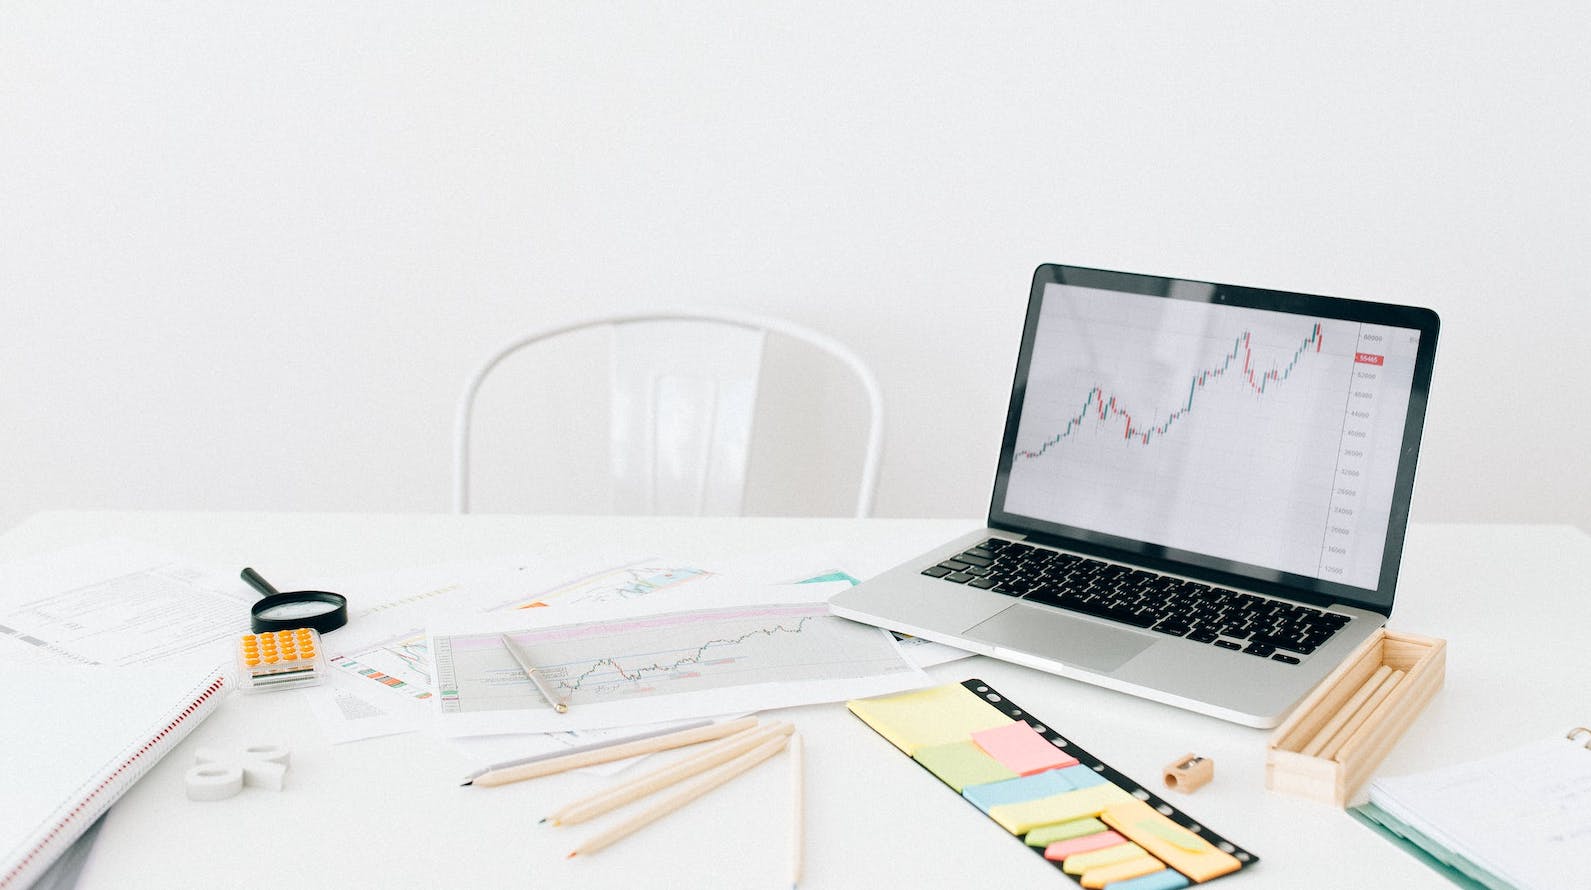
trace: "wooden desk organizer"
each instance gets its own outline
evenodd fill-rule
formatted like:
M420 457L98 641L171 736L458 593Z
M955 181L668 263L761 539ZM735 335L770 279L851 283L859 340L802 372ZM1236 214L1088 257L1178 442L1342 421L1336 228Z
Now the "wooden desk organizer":
M1345 806L1444 682L1446 645L1444 640L1382 630L1373 635L1299 704L1290 717L1273 733L1267 749L1266 787L1278 792ZM1404 673L1387 693L1382 691L1384 676L1399 670ZM1377 673L1384 665L1390 671Z

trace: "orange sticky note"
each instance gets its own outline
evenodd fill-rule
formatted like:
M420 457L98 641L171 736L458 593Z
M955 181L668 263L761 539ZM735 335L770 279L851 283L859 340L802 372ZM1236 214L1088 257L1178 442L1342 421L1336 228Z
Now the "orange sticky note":
M1050 769L1076 765L1080 762L1045 739L1025 722L1016 721L1006 725L973 733L972 740L987 753L1008 768L1020 775L1030 775Z
M1108 807L1100 817L1104 822L1195 882L1204 882L1239 869L1242 862L1187 829L1179 825L1144 802L1135 800Z

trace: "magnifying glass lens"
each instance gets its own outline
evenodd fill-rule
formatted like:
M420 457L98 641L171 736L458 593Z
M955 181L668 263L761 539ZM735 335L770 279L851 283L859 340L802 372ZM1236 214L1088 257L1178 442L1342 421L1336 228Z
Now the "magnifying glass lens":
M298 601L282 603L258 610L258 616L272 621L284 621L317 617L336 610L339 606L334 603L319 601Z

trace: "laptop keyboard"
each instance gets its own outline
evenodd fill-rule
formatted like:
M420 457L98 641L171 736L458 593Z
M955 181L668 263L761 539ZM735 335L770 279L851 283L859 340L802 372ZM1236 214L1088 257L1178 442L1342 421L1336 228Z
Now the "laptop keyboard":
M927 569L922 574L1039 603L1285 663L1298 664L1352 619L1348 616L1013 541L995 537Z

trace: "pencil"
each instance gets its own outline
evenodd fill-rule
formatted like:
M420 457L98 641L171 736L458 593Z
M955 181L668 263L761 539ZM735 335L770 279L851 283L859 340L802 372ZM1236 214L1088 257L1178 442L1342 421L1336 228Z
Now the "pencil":
M684 730L657 737L618 743L607 747L491 771L474 778L470 784L486 787L491 787L641 755L709 741L737 733L756 724L756 717L745 717L737 720Z
M567 703L555 695L535 667L507 634L502 634L501 638L505 647L533 685L535 686L542 696L557 713L566 713L569 709Z
M1391 674L1391 668L1383 663L1373 674L1349 699L1328 722L1300 751L1307 756L1316 756L1341 727L1352 717L1386 677Z
M560 750L544 752L490 764L480 768L466 776L460 785L469 785L478 777L492 771L534 762L605 748L619 743L657 737L673 732L709 725L713 721L705 719L687 722L683 725L668 726L630 735L619 739L610 739L574 746Z
M804 830L804 785L803 740L798 732L792 736L790 747L791 767L791 793L792 803L791 826L792 830L791 841L791 889L795 890L801 879L803 864Z
M784 723L774 723L767 726L749 729L725 738L691 757L653 770L630 781L568 804L542 821L555 825L573 824L583 822L711 769L757 747L772 738L791 734L794 726Z
M776 754L788 744L789 738L785 736L776 736L748 752L708 772L694 783L685 787L639 814L578 846L567 858L594 853L651 824L745 772Z
M1319 752L1319 756L1326 759L1334 759L1365 723L1378 706L1391 694L1403 677L1405 672L1401 670L1395 670L1388 675L1374 692L1361 706L1358 711Z

